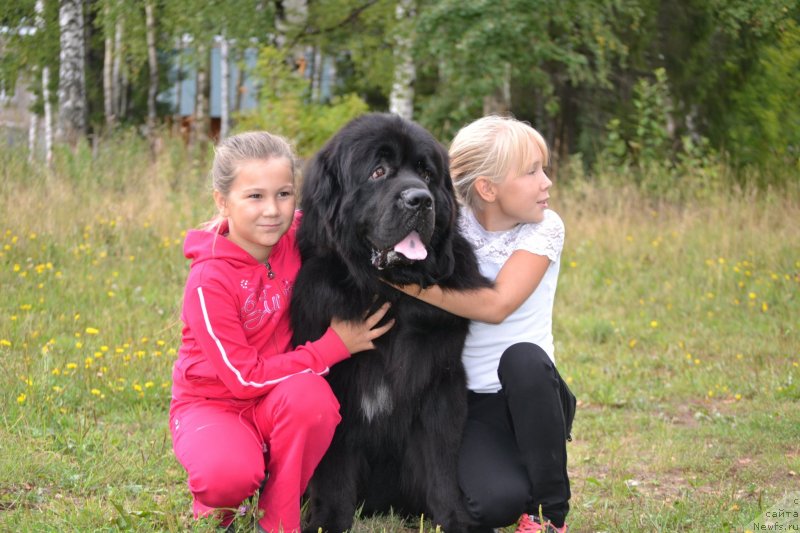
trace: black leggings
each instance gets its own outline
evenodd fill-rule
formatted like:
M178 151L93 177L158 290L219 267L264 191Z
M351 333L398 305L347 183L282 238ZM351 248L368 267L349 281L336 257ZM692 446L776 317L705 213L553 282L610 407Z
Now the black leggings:
M543 514L560 528L569 510L570 489L567 468L566 440L571 420L566 420L561 396L567 388L549 357L539 346L529 343L511 345L502 355L498 370L502 390L496 393L469 393L468 417L459 456L459 481L468 510L486 528L502 527L513 523L524 513L538 515L540 504Z

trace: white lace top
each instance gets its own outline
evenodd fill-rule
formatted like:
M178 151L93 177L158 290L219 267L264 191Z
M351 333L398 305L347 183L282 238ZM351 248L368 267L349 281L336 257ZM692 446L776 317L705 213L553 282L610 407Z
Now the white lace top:
M493 324L477 321L471 322L462 357L466 369L469 389L481 393L496 392L501 389L497 371L500 358L505 349L518 342L529 342L537 344L554 360L554 349L552 331L552 312L565 233L563 222L556 212L545 209L543 222L522 224L508 231L490 232L482 227L469 208L463 208L459 220L459 227L462 233L470 242L477 255L481 273L490 280L494 280L504 263L515 250L523 250L548 257L550 264L537 288L520 307L500 324Z

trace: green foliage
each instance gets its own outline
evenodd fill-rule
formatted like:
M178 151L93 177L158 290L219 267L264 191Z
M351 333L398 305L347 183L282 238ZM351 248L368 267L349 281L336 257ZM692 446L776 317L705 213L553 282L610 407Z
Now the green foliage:
M351 94L335 97L328 105L308 101L309 82L289 64L285 53L272 47L265 47L260 52L258 65L253 74L262 82L259 95L259 104L256 112L239 115L236 128L240 130L257 129L264 129L283 135L292 141L299 156L310 157L329 138L346 123L367 111L367 106L358 96Z
M670 136L667 127L671 109L666 73L664 69L657 69L654 73L654 79L640 78L634 88L631 115L612 119L608 122L605 150L606 157L611 163L632 165L638 167L653 163L668 161L671 156Z
M595 167L596 174L620 187L627 182L633 183L654 196L676 200L687 196L706 197L721 190L722 178L726 177L721 160L706 138L702 137L696 140L689 135L682 136L676 148L668 128L672 107L665 69L656 69L652 80L642 77L635 85L630 115L612 119L607 124L604 145Z
M534 6L528 1L495 2L487 0L447 0L428 4L420 10L416 56L430 87L420 98L420 120L440 137L448 138L466 122L482 115L482 99L498 92L509 73L512 86L512 110L518 116L530 119L547 134L546 120L560 114L565 104L561 92L566 87L609 88L612 67L627 56L627 46L620 38L622 28L635 24L641 15L638 7L613 5L598 1L538 2Z
M777 43L767 47L761 52L758 63L747 83L737 89L731 97L733 105L726 119L728 136L727 146L735 162L747 167L762 167L769 166L793 168L795 172L800 170L800 67L800 25L790 20L780 33Z

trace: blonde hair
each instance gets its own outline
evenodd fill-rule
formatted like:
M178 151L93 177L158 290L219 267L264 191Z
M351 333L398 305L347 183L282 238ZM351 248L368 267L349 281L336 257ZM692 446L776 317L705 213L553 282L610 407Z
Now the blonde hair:
M246 161L255 160L266 160L274 158L286 158L290 163L292 178L296 176L297 161L291 145L288 140L281 136L264 131L252 131L234 135L223 140L215 148L215 155L210 174L211 178L212 189L218 191L226 198L229 194L237 175L240 164ZM215 230L224 219L220 214L201 226L205 229Z
M461 202L473 208L477 207L477 200L473 186L479 177L484 177L495 183L501 182L510 171L517 170L521 174L533 158L532 147L536 146L541 150L544 166L549 160L549 151L545 140L541 134L527 123L508 117L491 115L478 119L464 127L457 133L450 146L450 172L456 192ZM521 166L517 169L511 169L514 163Z

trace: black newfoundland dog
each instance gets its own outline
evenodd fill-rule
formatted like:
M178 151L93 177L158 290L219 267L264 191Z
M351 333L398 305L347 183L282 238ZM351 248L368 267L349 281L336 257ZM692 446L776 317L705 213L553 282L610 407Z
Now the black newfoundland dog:
M466 413L466 382L460 355L469 322L404 295L382 282L381 278L399 284L439 285L456 289L485 286L469 243L456 231L457 205L449 174L447 153L431 134L416 124L388 114L369 114L351 121L326 144L307 166L302 189L303 218L298 237L303 264L294 286L291 312L296 344L321 337L334 314L344 319L359 319L383 301L393 302L389 314L397 319L394 328L376 341L377 350L343 361L331 369L328 379L341 404L342 417L331 446L310 482L308 531L339 532L350 529L356 509L362 505L364 513L385 512L391 508L402 513L422 513L449 533L466 531L470 524L457 484L457 455Z

